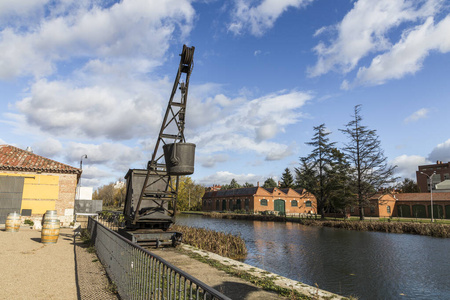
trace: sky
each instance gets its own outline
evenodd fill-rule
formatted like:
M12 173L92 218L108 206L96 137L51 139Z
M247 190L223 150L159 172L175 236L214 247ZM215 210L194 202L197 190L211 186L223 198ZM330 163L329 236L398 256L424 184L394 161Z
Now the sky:
M0 5L0 144L10 144L24 149L29 146L38 154L78 168L83 155L83 185L96 187L123 179L129 168L145 168L151 158L178 67L183 44L195 47L194 66L190 79L185 134L187 142L196 143L195 182L202 185L227 184L234 178L241 184L263 182L270 177L277 181L287 167L292 171L299 166L299 158L308 155L314 126L325 124L331 141L341 148L349 140L340 132L351 119L356 105L360 105L364 125L376 131L388 162L396 167L396 176L415 179L416 166L450 160L450 133L445 125L450 109L450 2L442 0L335 0L150 0L1 0Z

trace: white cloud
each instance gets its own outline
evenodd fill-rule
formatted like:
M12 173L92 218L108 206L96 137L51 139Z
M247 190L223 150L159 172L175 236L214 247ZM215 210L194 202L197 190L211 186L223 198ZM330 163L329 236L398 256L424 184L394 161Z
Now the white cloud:
M54 138L48 138L40 140L39 140L33 143L33 149L36 154L46 157L54 157L60 155L63 149L63 146L60 141Z
M132 148L120 143L85 144L83 143L70 142L65 149L66 159L75 163L80 161L82 155L86 154L88 158L83 160L83 169L85 165L102 165L106 166L115 172L118 172L125 175L129 168L135 167L140 168L146 158L142 150L137 147Z
M302 8L314 0L264 0L260 1L255 5L253 5L254 1L244 0L236 0L234 9L232 12L232 21L228 26L228 30L236 34L241 34L248 30L252 35L259 36L263 35L267 30L273 27L277 19L286 11L290 8Z
M15 0L2 0L0 3L0 26L7 23L12 22L23 23L23 22L27 23L27 21L33 21L44 13L44 6L51 0L23 0L19 1Z
M431 152L428 157L429 160L433 162L439 161L443 161L446 162L450 161L450 139L449 139L443 143L437 145Z
M413 74L422 68L422 64L425 58L433 51L444 53L450 52L450 16L448 16L437 24L434 24L434 19L430 16L424 23L405 33L400 41L392 47L389 51L374 58L370 66L360 68L357 74L356 84L376 85L385 83L388 79L398 79L408 74Z
M417 121L420 119L423 119L428 117L429 109L425 108L423 108L418 110L406 118L405 117L404 123L416 122Z
M168 87L168 83L158 82L144 84L138 81L128 84L124 82L120 85L115 86L113 82L100 85L85 87L76 87L72 82L49 82L45 80L40 80L31 87L30 95L16 103L17 109L26 116L27 123L38 128L42 131L58 136L85 137L95 138L104 137L114 140L121 140L145 136L159 128L161 122L162 98L159 94L162 85ZM152 85L156 88L151 91ZM160 87L156 87L158 83Z
M246 100L242 97L237 100L232 100L234 106L229 106L224 109L219 109L213 111L215 118L203 126L196 128L192 134L191 142L196 143L201 151L208 154L225 151L245 152L250 151L264 156L266 160L278 160L290 155L294 152L292 145L287 145L273 141L268 141L274 138L277 134L284 131L287 126L295 124L299 122L303 116L299 109L309 100L312 99L312 95L308 93L295 91L280 91L280 92L267 95L263 97L251 100ZM207 116L211 114L208 110L204 110L199 106L200 111L196 113ZM209 105L205 109L212 109Z
M200 163L202 167L208 168L212 168L216 166L217 162L218 163L226 162L229 158L230 157L226 154L214 154L216 155L201 156L197 156L196 158L196 162Z
M402 155L393 159L390 163L393 165L397 165L397 168L395 170L395 175L404 178L416 179L416 175L415 175L419 165L429 164L430 162L424 157L416 155Z
M22 28L23 24L18 23L17 28L11 27L2 27L0 33L0 78L4 79L27 75L33 75L39 77L51 74L55 71L57 62L81 58L101 57L103 59L115 59L120 60L126 57L128 62L148 60L147 66L160 65L164 60L164 55L168 49L170 41L178 28L181 36L185 36L192 29L194 11L188 0L158 0L152 1L136 0L134 1L122 1L111 6L104 8L98 5L78 5L68 2L66 6L58 6L48 5L39 8L50 10L44 19L43 16L27 28Z
M333 70L341 72L345 74L354 69L362 58L371 53L390 50L392 46L387 34L392 29L407 22L416 22L432 16L438 12L442 2L441 0L432 0L425 2L420 1L398 0L382 0L378 1L364 0L355 1L354 7L344 18L341 23L336 26L337 34L337 38L327 46L324 42L320 42L314 49L319 58L316 65L308 69L309 76L319 76Z

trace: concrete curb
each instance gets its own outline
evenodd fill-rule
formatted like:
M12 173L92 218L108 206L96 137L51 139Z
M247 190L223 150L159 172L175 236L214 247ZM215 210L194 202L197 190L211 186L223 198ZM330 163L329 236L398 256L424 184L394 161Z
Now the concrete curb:
M315 299L348 299L348 298L314 287L304 284L304 283L287 278L244 263L239 261L224 257L208 251L202 250L186 244L182 244L181 247L185 250L199 255L205 258L214 260L224 265L239 271L244 271L257 277L262 278L273 278L276 285L290 290L293 289L300 293Z

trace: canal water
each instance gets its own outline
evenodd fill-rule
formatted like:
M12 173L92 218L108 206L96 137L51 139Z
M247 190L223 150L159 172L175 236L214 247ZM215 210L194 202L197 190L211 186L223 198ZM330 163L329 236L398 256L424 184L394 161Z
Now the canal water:
M414 235L371 232L350 231L339 229L300 225L296 223L268 222L239 220L217 219L196 215L182 215L176 218L176 224L209 229L239 235L245 240L249 255L243 262L300 282L342 295L347 296L356 296L360 299L450 299L450 239L445 239Z

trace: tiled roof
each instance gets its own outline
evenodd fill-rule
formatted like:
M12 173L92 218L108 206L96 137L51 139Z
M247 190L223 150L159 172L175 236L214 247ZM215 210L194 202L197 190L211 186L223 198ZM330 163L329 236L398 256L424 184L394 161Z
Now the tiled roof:
M205 193L204 198L220 197L241 196L251 196L255 194L258 188L259 187L250 187L248 188L243 188L231 189L214 191L210 191Z
M400 201L430 201L431 197L430 193L399 193L394 195L397 200ZM450 192L433 192L433 201L449 201L450 199Z
M77 168L61 163L55 161L35 154L31 152L9 145L0 145L0 170L14 171L35 172L63 173L81 174L81 170Z

